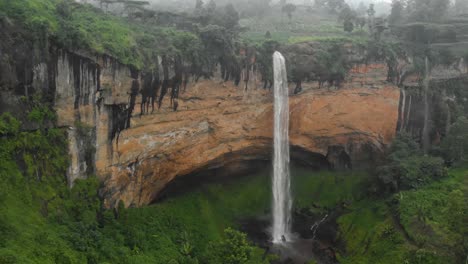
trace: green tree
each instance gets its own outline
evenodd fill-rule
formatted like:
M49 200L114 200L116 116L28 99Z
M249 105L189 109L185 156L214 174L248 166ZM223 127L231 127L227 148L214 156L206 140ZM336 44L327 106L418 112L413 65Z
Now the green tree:
M368 16L370 17L374 17L375 15L375 13L374 4L370 4L368 9L367 12Z
M404 6L401 0L393 0L392 3L391 12L388 19L389 25L392 27L399 25L403 22L404 16Z
M374 4L370 4L368 10L367 9L368 20L367 25L368 23L369 30L371 34L371 35L375 35L375 15Z
M416 21L427 22L441 20L445 16L450 5L450 0L409 0L408 2L407 9L409 13L409 21Z
M354 29L354 25L352 21L353 20L346 20L346 22L345 20L343 24L344 30L344 31L348 32L352 32Z
M440 180L447 176L447 171L444 165L444 160L440 158L433 157L425 155L427 156L413 156L409 157L400 164L401 168L400 183L400 187L404 189L414 188L418 188L431 182L435 180Z
M14 136L17 135L20 130L21 123L9 113L8 112L1 115L0 116L0 137Z
M455 123L451 126L448 134L443 141L441 145L441 149L444 154L445 159L450 162L462 162L467 160L468 150L468 119L465 117L459 117Z
M362 30L364 27L366 23L366 21L365 17L357 17L355 20L356 25L359 26L360 29Z
M253 250L253 246L248 242L246 234L242 233L231 228L224 229L224 234L225 238L218 242L209 246L211 255L210 263L237 264L242 264L247 263L251 258Z
M386 21L382 18L380 17L375 19L372 25L372 29L371 32L373 37L375 41L380 41L381 37L383 33L387 28L386 25Z
M224 26L228 29L232 29L238 25L239 19L239 15L238 13L232 4L229 4L225 6L224 14Z
M450 5L450 0L432 0L430 5L431 13L431 19L434 19L439 20L445 16Z
M419 144L414 141L409 134L401 133L393 141L388 154L386 164L377 168L379 180L387 191L395 192L404 189L411 189L418 188L435 180L439 180L447 176L447 171L444 164L444 160L440 158L424 155L420 149Z
M261 46L257 50L257 60L259 72L260 72L263 79L264 85L264 89L269 88L273 83L273 70L272 66L273 62L272 56L275 51L279 45L279 43L275 41L271 40L266 40L268 41L263 42Z
M341 13L340 11L339 19L340 21L344 21L343 22L344 31L348 32L352 32L354 29L354 21L356 21L357 16L355 12L347 5L342 9Z
M100 200L98 196L99 182L96 176L85 180L77 180L74 185L71 191L70 196L69 212L71 216L73 216L74 220L79 221L85 224L94 224L96 221L96 213L100 210L101 206Z
M331 13L338 13L346 4L347 3L343 0L319 0L321 1L316 1L317 5L320 6L326 7Z
M290 3L285 5L282 8L282 12L287 14L288 17L289 19L290 24L293 16L293 14L296 10L296 5Z
M210 1L206 6L206 8L207 12L212 14L212 12L214 12L216 10L217 6L215 1L214 0L210 0Z

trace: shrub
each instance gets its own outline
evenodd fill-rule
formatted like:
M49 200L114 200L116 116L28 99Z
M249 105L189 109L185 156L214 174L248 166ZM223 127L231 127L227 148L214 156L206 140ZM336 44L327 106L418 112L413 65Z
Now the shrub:
M465 117L460 117L450 128L448 135L444 139L441 145L441 149L444 157L448 163L454 163L466 161L467 157L466 156L468 152L468 119Z
M442 178L447 176L447 171L444 165L444 161L442 158L438 158L429 156L412 156L407 159L400 164L401 169L400 170L400 188L406 189L417 188L430 182L434 180L439 180Z
M13 226L8 223L5 219L1 218L0 219L0 247L4 247L8 239L15 237L16 231ZM0 263L4 263L2 262L0 261Z
M71 191L70 204L68 208L69 214L73 217L75 221L81 221L88 224L95 224L96 220L96 213L100 210L101 206L100 200L98 194L99 181L96 177L92 177L85 180L76 180L75 184Z
M424 249L419 249L409 253L408 257L409 259L409 263L420 264L434 264L443 263L444 261L441 262L441 257L437 256L435 252Z
M13 117L10 113L5 113L1 115L0 116L0 137L2 136L15 135L17 134L20 128L20 122Z
M444 165L445 164L443 159L422 154L417 143L407 134L399 134L395 139L390 148L387 158L386 164L377 168L378 177L385 190L395 192L401 189L408 189L417 188L434 180L439 180L447 176L447 171Z
M10 254L4 254L0 255L0 263L5 264L13 264L18 263L17 260L17 259L14 255Z
M225 238L220 241L216 243L211 243L208 248L211 249L209 261L209 263L240 264L246 263L250 260L253 250L253 246L251 246L247 240L246 234L244 234L231 228L224 229Z

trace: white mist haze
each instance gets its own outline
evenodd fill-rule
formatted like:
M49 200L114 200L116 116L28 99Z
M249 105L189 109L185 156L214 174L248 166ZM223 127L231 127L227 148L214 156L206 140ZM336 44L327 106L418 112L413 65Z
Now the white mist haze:
M161 11L186 12L194 9L196 4L196 0L146 0L151 8ZM377 14L388 14L390 9L391 0L345 0L351 7L356 8L362 3L366 6L374 3ZM271 6L278 5L281 0L234 0L236 1L228 0L213 0L219 6L223 6L228 4L232 4L239 9L248 9L249 5L254 5L259 2L269 2ZM286 3L290 3L301 6L315 6L315 0L286 0ZM77 2L88 3L99 6L100 0L76 0ZM208 4L211 0L203 0L204 4Z

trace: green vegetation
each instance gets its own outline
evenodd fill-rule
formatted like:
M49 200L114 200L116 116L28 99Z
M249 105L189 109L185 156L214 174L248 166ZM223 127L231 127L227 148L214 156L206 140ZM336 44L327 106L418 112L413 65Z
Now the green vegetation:
M345 255L340 255L340 263L460 263L466 255L467 249L466 240L468 233L466 227L468 198L467 193L467 169L455 169L450 171L449 176L441 181L434 182L419 189L403 191L396 194L386 202L382 201L373 202L369 199L360 201L348 208L352 211L340 217L339 222L341 232L340 236L346 243Z
M125 209L122 204L114 210L104 210L98 195L99 182L95 177L77 181L71 190L67 188L65 173L67 165L66 154L66 137L60 129L40 129L34 132L19 132L20 123L8 114L3 114L0 120L0 175L1 198L0 207L0 263L221 263L268 263L268 258L262 262L263 250L251 245L244 234L234 230L240 228L239 220L257 216L270 210L270 177L268 172L235 180L222 184L205 184L190 192L169 198L153 206ZM312 172L305 168L293 167L292 174L296 209L313 207L316 213L322 214L338 206L345 205L345 211L338 219L339 239L344 242L345 248L339 252L340 263L443 263L455 263L466 254L466 224L468 178L466 169L453 169L442 177L429 176L424 184L408 185L410 189L379 198L371 193L373 179L365 172ZM419 152L410 139L403 137L395 141L390 155L392 162L402 161L404 169L412 175L421 170L420 166L406 166L405 160L409 160Z
M211 245L211 253L213 254L212 261L214 263L239 264L248 263L254 250L247 240L246 235L229 228L225 230L225 238L219 243Z
M341 253L338 258L341 263L405 263L408 245L405 241L404 236L398 230L391 216L388 206L382 201L373 202L369 199L360 201L350 206L350 212L345 214L338 219L340 229L340 233L339 237L346 243L345 251Z
M238 232L240 220L269 213L271 197L269 173L265 172L222 184L206 184L192 191L143 208L124 208L122 201L118 208L106 210L99 195L100 181L92 175L86 180L78 180L70 190L65 174L68 166L66 131L53 127L57 117L43 98L23 98L28 121L35 130L22 131L20 122L9 114L0 115L0 258L0 263L157 263L187 264L204 263L251 264L268 263L269 259L262 259L263 250L251 244L244 233ZM219 9L213 1L205 5L199 0L193 15L184 16L187 27L172 27L172 21L163 21L155 26L155 20L116 17L89 5L81 5L69 0L0 0L0 18L19 28L20 38L48 49L51 44L71 50L85 50L102 55L109 55L138 69L155 70L158 54L180 57L192 67L209 75L219 62L225 77L240 80L240 64L250 68L248 57L254 52L266 86L272 82L271 54L281 45L300 47L305 42L314 42L314 55L306 60L300 52L288 57L290 79L300 88L301 81L329 82L338 86L354 63L348 60L346 46L350 43L367 52L364 62L385 61L389 67L389 81L395 77L398 58L407 57L398 43L385 40L383 20L372 21L375 12L372 6L367 10L370 21L364 21L340 0L318 1L334 15L312 16L316 13L289 4L277 9L276 14L259 17L244 17L241 22L247 29L243 33L238 24L240 16L231 4ZM401 134L395 139L384 162L373 172L313 172L296 166L292 171L296 210L308 209L315 214L323 214L338 208L344 210L337 220L340 241L344 243L336 249L340 263L462 263L468 254L468 170L463 168L467 161L468 145L468 131L466 91L461 87L432 87L430 92L441 97L443 88L455 97L433 120L439 129L447 122L440 146L425 155L409 135ZM432 64L450 65L458 55L447 49L430 49L430 43L457 40L453 25L427 23L428 17L447 14L446 0L430 0L427 8L420 7L423 0L410 0L407 5L394 0L390 22L393 34L411 48L414 72L423 73L423 57L428 56ZM93 129L76 123L77 133L87 135ZM262 1L252 12L260 15L268 2ZM95 150L90 146L84 151L90 160ZM337 16L341 16L343 28L337 22ZM286 23L280 12L289 16ZM370 33L363 28L369 22ZM448 110L452 115L445 120ZM241 50L248 54L240 57Z
M20 123L6 113L1 119L0 126L2 148L0 165L2 196L0 207L0 223L1 227L0 256L2 263L197 263L219 263L220 258L227 263L262 263L263 251L250 245L245 236L229 227L238 227L238 220L255 216L270 209L269 173L264 173L252 178L245 178L229 184L209 184L191 192L148 207L125 209L121 205L115 210L104 210L98 195L99 181L93 177L87 180L78 180L70 191L67 187L65 172L67 167L65 134L60 129L46 129L33 132L19 132ZM352 188L352 182L362 179L358 177L348 177L344 174L333 177L328 173L316 177L299 168L297 182L298 204L310 205L315 199L321 200L320 186L336 186L337 180ZM332 205L343 196L323 198L323 205ZM317 186L316 192L311 197L305 184Z
M61 198L66 196L68 192L65 174L68 164L66 138L65 134L59 129L42 129L32 132L20 132L20 123L8 114L3 114L0 118L0 181L1 194L0 205L0 263L50 263L64 255L68 255L72 258L78 257L78 253L70 251L70 246L60 235L60 229L50 226L47 219L53 212L59 210ZM39 112L41 110L35 109L31 113ZM41 116L34 113L34 117ZM45 120L36 120L41 123Z
M266 208L269 201L268 188L263 193L254 188L260 186L254 182L263 182L264 178L258 178L253 182L245 182L231 187L230 191L216 185L149 207L137 209L125 209L121 206L116 210L104 210L98 195L99 182L95 177L85 180L78 180L72 189L68 189L65 175L67 166L66 139L64 132L59 129L46 129L33 132L19 132L20 123L8 114L3 114L0 120L0 186L2 190L0 204L0 263L199 263L218 263L219 259L230 259L230 263L262 263L261 257L263 252L251 245L243 234L228 228L235 225L235 220L239 217L257 214L259 208Z
M70 191L67 187L65 173L67 165L66 156L66 138L60 129L39 130L35 132L19 132L19 122L6 113L1 119L0 125L2 149L0 166L2 195L0 206L0 223L1 227L0 256L2 263L219 263L220 259L225 263L262 263L263 251L250 245L245 236L229 227L238 227L238 220L254 216L269 210L271 193L268 173L226 184L209 184L191 192L148 207L125 209L121 206L115 210L103 210L98 194L99 182L94 176L87 180L78 180ZM298 205L309 205L317 199L320 205L333 205L336 201L344 199L341 194L347 195L352 192L338 191L338 186L346 186L357 194L359 190L351 183L361 181L362 177L350 177L346 174L333 176L330 172L316 176L298 168L296 180ZM327 198L318 190L335 186L333 193L340 195ZM312 196L305 185L318 186ZM17 162L19 153L24 157ZM19 166L26 164L24 170Z
M468 217L468 177L466 169L455 169L450 172L450 177L445 180L439 182L435 182L418 190L412 190L403 192L395 197L399 202L399 210L401 222L410 237L417 246L427 248L428 251L433 251L435 255L445 259L456 259L460 260L465 255L468 248L466 242L468 231L466 224Z
M441 149L445 159L450 162L455 164L459 163L463 164L467 162L468 148L468 121L466 117L460 116L456 121L450 128L450 130L443 142Z
M31 32L44 33L56 33L59 29L59 24L56 13L56 6L59 0L48 0L44 1L34 0L23 0L19 1L3 0L0 3L1 16L6 16L17 21L21 21Z
M105 13L101 10L88 5L77 4L70 0L20 0L16 1L0 0L0 17L6 17L19 25L23 25L27 31L25 38L35 40L51 40L67 49L76 50L87 50L99 54L113 56L123 63L140 69L144 67L148 69L154 68L157 60L155 56L165 54L177 54L182 55L199 53L201 48L199 37L191 32L164 27L150 26L145 24L133 22Z
M348 180L349 185L338 184L337 189L329 185L318 186L321 194L332 197L338 193L343 197L349 197L344 200L347 205L344 213L338 218L339 230L338 237L346 246L338 251L338 260L343 263L462 263L468 252L468 231L466 224L468 217L468 170L464 168L453 168L447 171L441 158L429 156L422 156L419 145L406 134L402 134L395 139L389 151L387 161L377 169L378 178L362 178L354 181ZM465 139L458 137L460 146L464 146ZM458 154L459 149L450 150ZM467 130L460 134L466 135ZM334 177L328 177L329 182ZM338 200L334 200L336 205Z
M391 191L397 191L407 189L417 188L435 180L439 180L446 177L446 170L444 166L444 160L438 157L424 156L418 145L409 135L401 134L394 141L391 146L387 160L387 164L378 168L379 179L384 187Z
M296 167L292 167L291 173L294 177L293 178L294 207L299 208L305 208L314 205L324 209L331 209L344 202L356 201L361 199L365 196L365 192L361 191L368 185L369 175L365 172L333 172L329 171L311 172L308 168Z
M451 263L462 263L468 252L466 223L468 219L468 170L464 168L451 169L440 177L431 173L445 167L441 164L427 166L423 164L432 164L433 157L420 157L418 145L405 135L396 139L389 154L389 159L396 163L398 159L404 168L403 177L418 183L414 185L407 185L408 190L385 194L374 186L375 178L370 177L365 173L342 174L321 172L311 177L311 172L306 169L294 169L292 173L295 177L295 206L299 208L311 208L311 200L316 208L333 208L346 203L345 212L338 218L339 232L338 239L344 243L345 247L338 250L338 260L342 263ZM406 167L408 163L419 165ZM391 183L384 184L392 186Z
M323 24L319 25L308 25L300 30L293 30L293 31L286 29L282 30L282 29L270 32L271 36L270 39L278 42L284 44L302 42L298 40L305 39L303 40L308 41L310 37L313 40L317 39L332 38L347 37L342 34L342 30L334 24ZM249 31L242 33L242 37L247 40L256 43L260 42L265 40L265 31ZM254 21L249 21L249 23L254 23Z
M242 38L255 43L264 41L266 32L269 31L271 36L269 39L276 41L282 44L295 43L300 39L317 38L327 38L346 37L350 35L345 33L342 27L337 20L337 15L328 11L321 7L307 7L302 5L285 4L274 5L264 14L260 16L254 16L242 17L240 24L245 27L245 32L242 33Z
M293 37L289 38L288 42L291 44L299 43L304 42L318 42L327 44L334 43L350 43L358 45L363 45L367 44L367 37L365 36L359 35L355 34L357 35L343 36L328 37L320 36L311 36Z

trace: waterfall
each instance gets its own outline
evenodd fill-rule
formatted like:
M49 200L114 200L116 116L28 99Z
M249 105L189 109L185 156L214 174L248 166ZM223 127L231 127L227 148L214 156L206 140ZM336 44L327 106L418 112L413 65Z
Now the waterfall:
M424 88L424 122L422 134L422 142L424 154L427 154L429 150L430 144L429 134L430 132L429 121L430 123L429 116L429 101L428 97L430 81L430 69L429 60L427 56L425 58L425 65Z
M447 136L448 135L450 131L451 121L451 111L449 103L450 98L447 95L446 89L444 89L442 95L443 95L443 99L445 102L445 106L447 110L446 120L445 127L445 136Z
M273 192L273 219L272 234L273 242L275 243L291 239L290 234L290 225L292 201L290 187L289 162L290 158L289 153L289 139L288 135L289 125L288 86L286 69L284 57L279 52L275 52L273 56L274 78L274 147L273 170L272 190Z
M312 240L315 240L316 234L319 227L326 219L328 216L328 214L327 214L318 222L316 222L312 225L310 230L313 232Z
M404 125L404 130L406 130L407 129L410 117L412 102L412 97L413 96L409 95L409 100L407 113L405 122L407 122Z
M400 124L400 129L399 127L400 132L403 131L405 122L405 113L406 97L406 93L405 89L401 89L402 95L402 105L401 109Z

